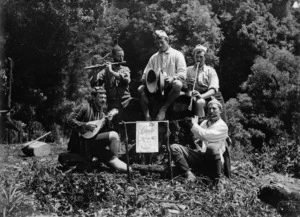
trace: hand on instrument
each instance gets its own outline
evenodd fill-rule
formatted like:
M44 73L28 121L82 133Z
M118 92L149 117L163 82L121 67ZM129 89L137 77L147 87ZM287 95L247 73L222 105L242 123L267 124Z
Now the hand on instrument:
M113 114L108 113L108 115L106 117L110 122L113 118Z
M165 82L168 84L172 84L172 83L174 80L175 79L171 76L168 76L165 78Z
M112 70L112 66L111 62L107 62L106 64L106 68L110 73L114 70Z
M93 132L96 127L96 125L92 124L86 124L85 130L86 129L88 131L89 131Z
M198 124L199 117L195 115L192 119L193 120L191 120L193 124Z
M196 90L195 89L192 93L192 97L195 97L197 99L201 99L202 97L200 93Z

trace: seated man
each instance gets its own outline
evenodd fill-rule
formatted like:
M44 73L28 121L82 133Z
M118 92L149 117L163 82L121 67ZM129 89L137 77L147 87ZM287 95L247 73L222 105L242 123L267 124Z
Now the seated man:
M159 30L155 30L155 38L159 51L153 55L151 57L144 71L143 78L145 81L145 75L148 70L151 69L158 73L162 71L165 78L165 89L168 93L166 101L159 110L156 120L160 121L165 119L165 115L167 110L172 103L180 96L180 92L183 86L182 81L186 79L186 64L185 59L182 53L172 48L169 44L169 39L165 31ZM143 113L147 121L151 120L149 109L149 92L145 85L141 85L138 90L141 98L141 101L140 101Z
M103 126L96 135L91 138L87 139L81 135L89 131L93 132L97 125L89 123L90 121L99 120L105 117L104 112L103 112L106 108L106 95L105 91L102 87L98 87L94 87L91 93L91 97L89 101L80 105L75 108L68 118L68 122L71 126L73 130L71 136L68 146L68 150L71 152L76 153L90 160L96 157L113 168L120 171L127 171L127 166L125 163L118 159L118 153L120 145L119 135L114 131L109 131L109 128L111 117L106 118Z
M208 102L213 98L215 98L224 106L224 101L221 93L219 89L219 79L217 74L214 68L205 64L205 59L207 48L201 45L197 45L193 51L193 55L195 64L187 68L187 78L188 88L192 96L195 103L195 113L199 118L203 120L205 116L205 112L204 110ZM221 118L227 123L226 111L224 107ZM192 89L194 84L194 90Z
M214 183L217 183L220 177L222 164L224 162L223 155L226 150L226 140L228 136L228 128L226 124L220 117L222 110L222 106L220 102L213 98L208 104L208 119L203 121L199 126L198 123L198 116L195 116L190 123L190 127L196 141L202 140L202 147L201 147L195 143L197 148L194 150L188 148L181 145L175 144L171 145L171 150L173 158L177 167L185 174L188 181L194 181L197 179L191 171L189 167L195 167L204 166L204 164L210 165L210 172L209 176L213 179Z

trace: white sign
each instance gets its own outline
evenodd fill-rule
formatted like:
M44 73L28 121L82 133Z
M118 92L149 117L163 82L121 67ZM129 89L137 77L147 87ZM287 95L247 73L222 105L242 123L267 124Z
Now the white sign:
M147 122L137 122L136 125L136 152L139 153L149 153L158 152L159 143L158 142L158 122L153 122L149 121Z

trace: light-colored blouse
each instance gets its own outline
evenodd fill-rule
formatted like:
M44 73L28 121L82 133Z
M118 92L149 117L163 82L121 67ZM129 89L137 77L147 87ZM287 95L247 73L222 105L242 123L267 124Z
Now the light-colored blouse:
M195 85L195 90L199 91L200 93L204 93L208 91L210 89L214 89L216 93L219 91L219 81L218 76L214 68L210 67L211 66L204 65L202 68L198 67L198 76L197 81ZM192 90L193 84L195 80L197 66L196 64L187 68L187 82L189 90Z

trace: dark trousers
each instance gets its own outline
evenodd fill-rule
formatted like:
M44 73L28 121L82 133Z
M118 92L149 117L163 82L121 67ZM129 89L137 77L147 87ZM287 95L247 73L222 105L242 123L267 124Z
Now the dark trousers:
M171 151L173 159L174 160L176 165L180 171L184 173L190 170L190 168L200 168L204 169L205 168L208 172L209 177L213 179L217 179L220 178L221 174L222 163L221 162L220 155L218 154L211 154L203 153L200 151L190 149L181 145L176 144L172 144L171 147Z

